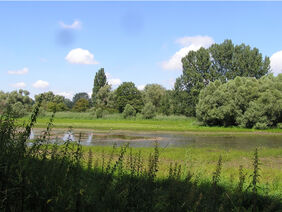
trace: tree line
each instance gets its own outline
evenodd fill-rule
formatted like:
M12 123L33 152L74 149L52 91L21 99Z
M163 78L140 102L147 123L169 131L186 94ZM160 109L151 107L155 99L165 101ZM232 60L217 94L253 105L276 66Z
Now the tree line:
M234 126L263 128L280 126L282 113L282 78L279 74L276 78L270 74L270 62L269 57L263 57L259 50L244 44L234 45L231 40L226 40L220 44L214 44L207 49L201 48L196 51L190 51L182 60L183 71L181 75L177 78L173 89L169 90L158 84L147 84L142 91L138 90L133 82L124 82L115 90L108 84L106 75L103 67L95 74L91 98L87 93L83 92L75 94L72 100L66 99L65 97L53 94L51 91L41 94L35 96L35 102L38 101L39 96L43 96L43 110L50 111L72 111L81 112L90 111L94 113L98 118L103 116L103 113L122 113L124 118L133 117L138 113L142 114L144 118L152 118L157 114L195 116L205 125ZM30 110L34 101L28 97L28 91L21 90L8 93L0 92L0 111L6 103L11 103L14 108L21 108L20 111Z

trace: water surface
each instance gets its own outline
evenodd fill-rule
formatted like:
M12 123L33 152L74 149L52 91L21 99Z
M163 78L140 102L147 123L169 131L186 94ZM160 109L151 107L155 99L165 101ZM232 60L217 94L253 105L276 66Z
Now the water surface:
M104 132L91 130L87 131L67 130L53 130L50 135L50 139L52 142L56 141L61 142L69 140L72 141L76 141L80 140L82 145L101 146L112 146L115 144L119 146L129 143L130 147L153 147L156 141L158 142L160 147L185 147L189 146L196 147L211 147L227 149L253 149L257 147L261 147L282 148L282 135L229 135L225 136L219 135L208 135L194 134L157 132L159 133L149 132L122 132L106 131ZM30 138L36 139L41 134L40 130L36 129L32 131Z

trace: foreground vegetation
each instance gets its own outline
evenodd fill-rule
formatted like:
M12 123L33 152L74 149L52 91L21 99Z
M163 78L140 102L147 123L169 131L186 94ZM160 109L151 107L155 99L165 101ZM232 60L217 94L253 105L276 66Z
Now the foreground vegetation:
M28 139L31 129L34 125L38 112L37 106L29 122L22 131L15 125L15 121L9 113L2 116L0 120L0 189L0 209L4 211L121 211L265 211L277 211L282 209L281 194L280 189L274 190L278 193L268 191L274 188L260 183L262 173L259 157L260 151L255 150L247 170L244 163L238 169L237 180L233 180L223 177L226 170L223 165L228 158L224 155L220 156L210 153L207 159L211 161L212 166L208 167L210 175L206 175L205 170L196 171L198 164L195 160L198 154L193 155L195 150L189 150L183 159L185 163L181 162L180 154L174 154L174 149L169 149L164 155L166 159L162 159L163 150L156 145L153 150L147 149L141 151L129 149L127 145L113 151L106 148L102 150L99 146L95 149L83 148L79 143L67 141L62 145L50 144L48 138L52 125L53 116L44 133L30 145ZM269 152L262 150L263 154L272 154L279 157L281 152L275 150ZM271 182L280 187L279 178ZM166 164L170 165L163 166L163 160L167 160ZM206 181L200 176L205 173ZM202 154L198 160L201 161Z

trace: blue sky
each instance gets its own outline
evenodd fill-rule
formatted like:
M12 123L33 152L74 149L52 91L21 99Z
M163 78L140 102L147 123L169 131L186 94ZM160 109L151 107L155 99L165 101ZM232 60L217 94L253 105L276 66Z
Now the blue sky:
M30 91L32 95L50 90L55 93L64 95L70 98L77 92L91 92L95 74L99 68L103 67L108 76L109 82L115 87L122 82L131 81L141 88L148 83L159 83L167 88L171 88L176 77L181 76L181 67L180 58L192 50L209 46L213 43L220 43L227 39L231 39L236 44L244 43L257 48L265 55L271 57L274 74L281 73L282 67L282 2L0 2L0 90L7 91L23 88Z

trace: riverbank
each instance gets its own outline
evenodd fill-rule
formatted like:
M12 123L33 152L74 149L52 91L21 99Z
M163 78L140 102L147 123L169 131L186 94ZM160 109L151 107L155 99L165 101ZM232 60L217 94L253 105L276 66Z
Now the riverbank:
M67 116L62 116L62 114L55 115L54 124L54 128L67 128L71 127L77 129L85 129L102 130L137 131L159 131L189 133L197 134L201 133L208 134L231 134L235 133L242 134L282 134L282 129L275 128L275 129L258 130L256 129L249 129L237 127L214 127L200 126L200 125L195 118L179 117L180 118L174 117L157 117L151 120L137 119L122 119L118 117L111 117L100 119L93 119L93 117L86 118L84 113L80 119L76 113L73 118L69 118L70 114L65 115ZM49 115L37 119L37 123L35 125L36 128L45 128L50 119ZM26 117L19 119L19 123L27 122L29 119L29 117Z

